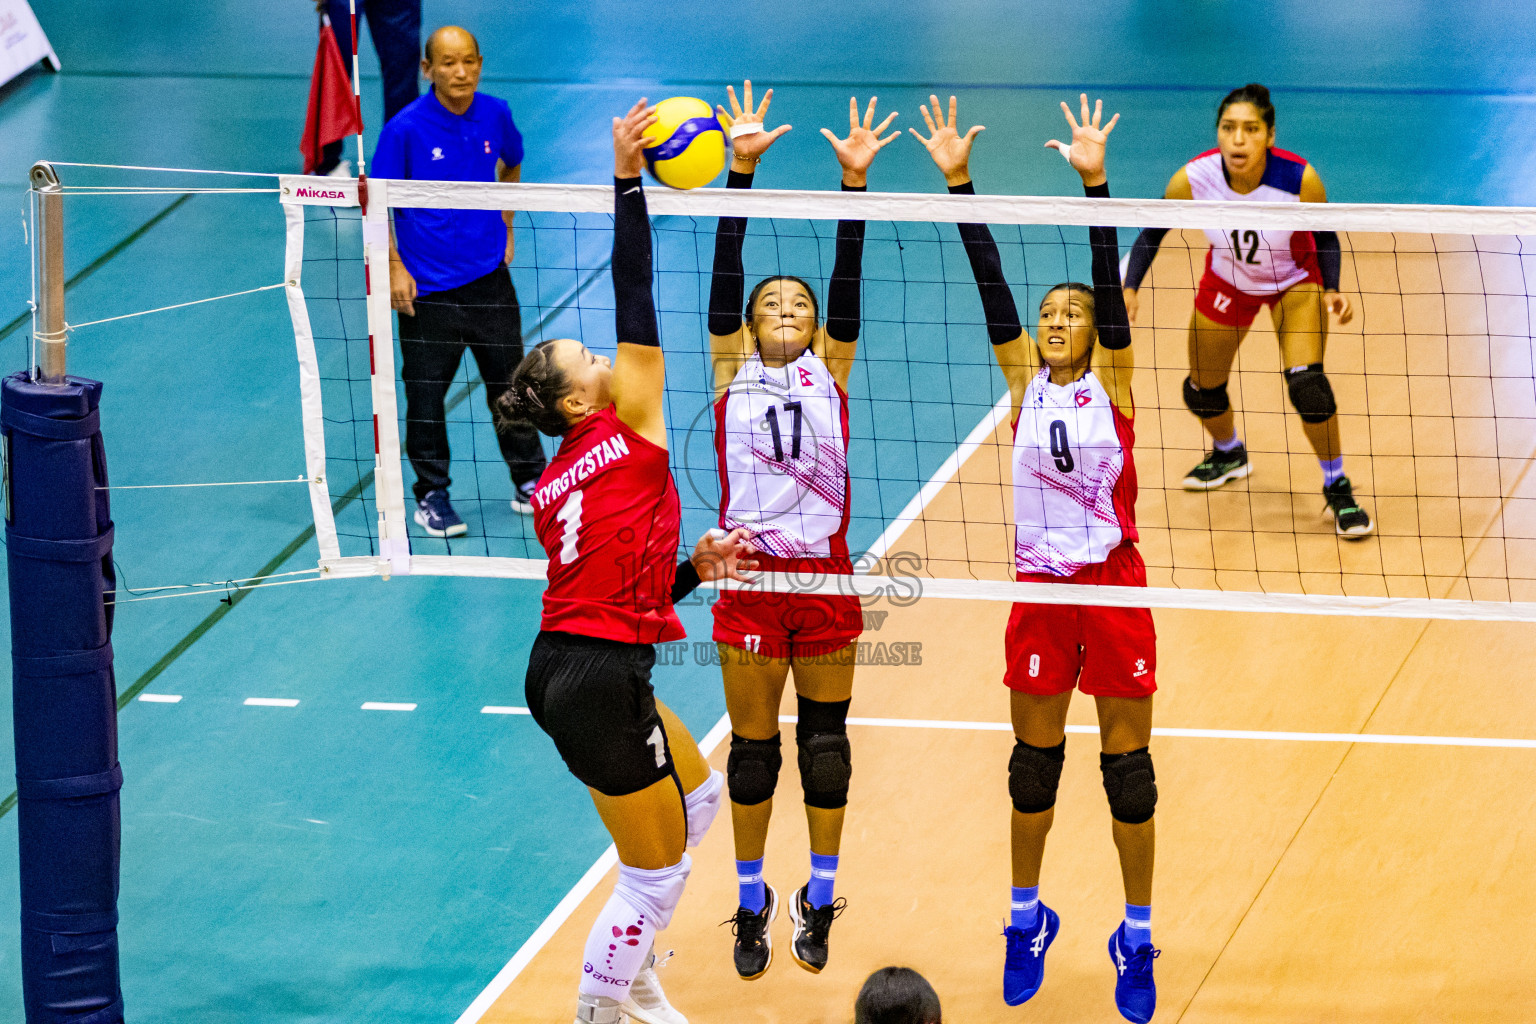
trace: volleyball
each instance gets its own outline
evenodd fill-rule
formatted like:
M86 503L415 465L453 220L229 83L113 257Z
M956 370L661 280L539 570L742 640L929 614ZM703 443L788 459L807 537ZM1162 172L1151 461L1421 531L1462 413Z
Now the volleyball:
M689 97L675 97L660 101L656 106L658 121L644 132L647 142L643 152L649 171L656 180L670 187L685 190L707 185L717 177L724 168L728 143L725 126L705 100Z

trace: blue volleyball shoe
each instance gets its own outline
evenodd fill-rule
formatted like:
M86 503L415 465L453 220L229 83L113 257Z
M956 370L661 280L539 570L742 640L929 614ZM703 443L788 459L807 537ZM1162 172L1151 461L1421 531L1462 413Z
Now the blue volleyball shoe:
M1027 930L1012 926L1005 928L1004 934L1007 944L1003 980L1003 991L1006 1004L1012 1006L1020 1005L1030 999L1042 985L1044 956L1059 932L1059 915L1041 902L1037 921Z
M438 489L427 492L418 502L413 519L429 536L442 538L460 536L467 533L467 526L451 505L447 491Z
M1135 1024L1146 1024L1152 1020L1156 1004L1156 991L1153 975L1153 962L1161 953L1146 942L1133 949L1125 942L1124 922L1111 936L1108 945L1109 954L1118 971L1115 995L1116 1005L1123 1017Z

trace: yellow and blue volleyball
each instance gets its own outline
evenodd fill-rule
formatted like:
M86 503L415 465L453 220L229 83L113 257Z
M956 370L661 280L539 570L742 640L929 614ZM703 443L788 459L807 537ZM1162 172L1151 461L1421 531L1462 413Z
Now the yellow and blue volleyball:
M704 186L716 179L724 168L729 144L725 125L704 100L690 97L673 97L656 103L657 122L644 132L647 142L642 151L650 172L656 180L673 188L685 190Z

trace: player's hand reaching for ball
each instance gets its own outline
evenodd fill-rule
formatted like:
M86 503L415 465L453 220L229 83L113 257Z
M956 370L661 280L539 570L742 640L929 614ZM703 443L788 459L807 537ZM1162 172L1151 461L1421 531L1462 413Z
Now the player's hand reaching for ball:
M1352 303L1338 291L1331 290L1324 292L1323 297L1325 308L1336 316L1341 325L1351 323L1353 316Z
M751 582L751 578L742 574L755 570L759 564L749 556L757 552L750 539L750 532L744 528L737 528L728 534L718 529L709 530L699 541L691 557L691 561L701 581L706 583L721 579L731 579L740 582Z
M1086 94L1080 94L1081 112L1081 125L1064 101L1060 104L1072 132L1070 145L1053 139L1045 143L1046 147L1058 150L1081 176L1084 184L1091 187L1103 184L1107 181L1104 167L1107 138L1118 121L1119 113L1115 114L1108 123L1101 128L1102 114L1102 100L1095 101L1091 117Z
M957 99L952 95L949 99L947 122L941 112L937 95L930 95L931 110L926 104L919 107L931 135L926 139L914 128L907 132L924 144L935 163L944 175L948 185L961 185L971 181L967 163L975 136L985 129L979 125L971 127L963 136L959 134L957 124Z
M764 154L779 137L791 130L791 125L782 125L772 130L766 130L764 122L773 96L773 89L768 89L759 105L754 110L753 101L754 96L751 80L745 80L742 98L739 103L733 87L727 87L731 110L729 114L722 106L716 105L717 113L733 128L742 127L741 133L731 133L730 142L733 156L732 170L742 173L751 173Z
M900 135L899 131L881 140L880 135L887 130L898 113L892 112L876 127L871 128L878 98L872 96L861 124L856 97L850 97L850 130L847 139L839 139L831 130L824 128L820 130L831 144L843 169L843 184L861 188L867 184L867 171L877 153Z
M647 99L642 96L623 117L614 117L612 125L615 157L615 177L622 179L639 177L644 166L643 148L645 142L644 131L658 121L654 107L647 104Z

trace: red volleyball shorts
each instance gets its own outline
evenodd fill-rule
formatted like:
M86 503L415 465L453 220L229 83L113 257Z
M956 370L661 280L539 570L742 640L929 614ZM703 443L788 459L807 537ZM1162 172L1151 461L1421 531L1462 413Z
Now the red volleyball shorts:
M777 659L809 659L840 650L857 640L863 630L863 611L857 595L793 594L734 590L723 591L714 605L714 641L748 652ZM792 574L808 581L831 575L852 575L852 564L847 556L822 558L782 558L761 553L755 556L760 570Z
M1155 692L1156 642L1154 623L1149 609L1140 608L1014 603L1005 638L1006 665L1005 684L1009 689L1038 696L1054 696L1077 688L1087 695L1143 699ZM1145 563L1133 544L1124 542L1112 551L1104 562L1090 565L1067 577L1020 572L1018 581L1146 587Z
M1195 309L1215 324L1242 329L1250 327L1261 308L1268 306L1273 308L1286 293L1285 291L1256 295L1243 292L1219 276L1208 265L1200 281L1195 300ZM1321 283L1320 271L1310 267L1308 277L1302 283Z

